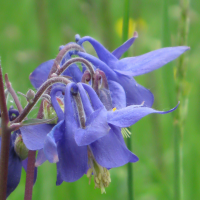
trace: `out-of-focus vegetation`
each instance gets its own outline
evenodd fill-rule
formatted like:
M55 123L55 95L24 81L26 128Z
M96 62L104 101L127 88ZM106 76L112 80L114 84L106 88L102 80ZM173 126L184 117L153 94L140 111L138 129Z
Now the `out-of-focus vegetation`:
M57 55L59 46L74 40L74 36L78 33L82 36L89 35L100 41L111 51L121 44L121 31L123 11L123 1L109 0L80 0L70 1L60 0L56 1L50 0L18 0L17 2L11 1L0 1L0 50L1 62L3 69L3 73L8 73L9 78L15 90L24 93L29 89L33 89L28 77L29 75L40 63L53 58ZM172 199L173 195L173 114L159 116L155 115L148 116L138 122L131 128L132 134L132 144L134 153L140 158L139 162L133 164L134 168L134 191L136 200ZM200 147L199 143L200 139L200 125L199 121L200 111L199 101L200 83L199 79L200 75L200 57L199 59L200 45L199 39L200 31L200 1L196 0L190 2L190 26L188 44L192 49L187 53L188 63L187 80L188 84L186 84L190 91L189 98L188 116L185 124L183 160L184 194L184 199L200 199L200 194L199 186L200 184ZM127 199L127 181L126 166L110 170L112 182L106 190L107 193L102 195L99 189L94 190L94 184L89 185L86 175L75 183L64 183L60 186L55 186L56 178L56 165L47 162L38 168L38 178L33 191L33 200L40 199L46 200L63 199L121 199ZM162 29L162 1L153 0L149 1L143 0L133 0L130 6L130 26L132 31L138 31L139 37L129 51L129 56L138 55L157 49L161 47ZM138 82L152 91L155 96L154 108L159 109L170 109L169 101L176 103L176 97L165 93L166 87L170 87L173 77L165 81L165 76L162 72L163 68L158 70L135 78ZM171 46L177 45L178 41L178 30L180 10L178 1L171 1L169 3L169 30L171 41ZM23 170L21 181L17 189L10 195L9 200L20 199L24 197L25 172ZM94 52L90 45L85 44L87 51ZM172 65L165 67L171 67L175 66L177 62L175 60Z

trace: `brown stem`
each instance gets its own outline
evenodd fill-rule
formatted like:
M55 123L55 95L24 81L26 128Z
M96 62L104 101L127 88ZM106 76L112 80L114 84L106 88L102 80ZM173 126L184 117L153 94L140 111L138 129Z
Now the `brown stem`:
M8 114L6 103L6 101L4 91L4 86L3 82L2 69L0 64L0 100L1 118L1 122L2 128L1 126L2 131L1 142L1 148L0 167L0 200L4 200L6 199L7 183L8 169L9 155L10 137L11 133L8 128L9 119Z
M14 100L20 114L21 112L22 114L23 109L19 100L17 96L17 95L12 87L11 83L9 81L8 76L9 75L5 74L5 79L6 87L13 98L13 100Z

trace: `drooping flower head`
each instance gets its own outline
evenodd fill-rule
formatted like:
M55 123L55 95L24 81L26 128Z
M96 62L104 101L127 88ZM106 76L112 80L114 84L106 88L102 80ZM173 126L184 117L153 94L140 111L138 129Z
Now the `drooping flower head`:
M129 162L134 162L138 161L138 157L128 150L123 138L124 129L132 125L145 116L152 113L165 114L176 109L178 105L174 108L168 111L158 111L151 108L154 100L153 94L147 89L140 85L134 80L133 76L144 74L156 69L173 60L179 56L189 48L187 47L172 47L160 49L140 56L120 59L121 55L131 46L137 36L135 35L121 46L111 53L93 38L76 36L76 41L80 50L74 49L64 52L68 45L60 47L60 51L55 60L51 60L42 64L31 74L30 78L33 85L36 89L48 78L52 75L57 76L70 76L71 83L64 87L60 85L55 85L51 91L51 102L57 116L58 120L56 125L36 126L21 129L23 139L28 149L35 150L39 150L38 157L36 165L40 165L47 159L49 162L57 164L57 185L61 184L63 181L70 182L76 181L86 173L89 178L94 174L95 186L99 188L104 192L104 188L108 186L110 179L108 169L121 166ZM87 41L90 42L96 51L98 58L87 53L82 49L82 44ZM61 97L64 104L64 110L60 106L57 100L57 96ZM82 72L79 67L75 62L81 62ZM42 133L38 135L36 130L43 129ZM80 57L71 58L72 54Z

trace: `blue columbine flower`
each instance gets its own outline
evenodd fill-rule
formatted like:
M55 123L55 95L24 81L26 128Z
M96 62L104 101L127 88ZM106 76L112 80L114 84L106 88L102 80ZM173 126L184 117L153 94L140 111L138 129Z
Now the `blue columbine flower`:
M137 83L132 77L144 74L152 71L159 68L178 57L183 53L189 49L189 47L183 46L162 48L145 54L140 56L124 58L120 60L119 59L121 56L132 44L137 35L126 42L112 53L109 52L104 46L94 39L92 37L86 36L78 40L78 44L82 45L86 41L90 42L94 48L99 58L99 59L89 54L82 52L76 52L76 54L88 60L95 66L101 70L105 73L109 84L109 88L111 92L117 89L120 91L124 90L126 95L126 105L140 105L144 100L144 106L152 107L154 99L152 93L148 90L142 86Z
M97 58L89 54L81 52L73 52L89 61L93 64L95 69L98 68L104 72L107 78L108 82L109 89L112 97L114 92L119 98L120 94L125 94L126 102L124 106L134 105L138 105L144 102L144 106L151 107L153 104L154 98L152 93L147 89L137 83L132 76L136 76L147 73L154 70L159 68L171 61L175 59L190 48L184 46L176 47L171 47L159 49L140 56L126 58L119 60L123 53L132 45L134 41L137 37L137 33L135 35L111 53L102 45L94 39L88 36L81 38L78 36L76 36L76 42L81 45L87 41L91 43L95 50L99 58ZM31 75L30 78L32 84L37 88L47 79L48 75L53 64L54 60L51 60L41 64ZM66 75L71 76L74 82L80 82L82 74L78 67L74 64L67 69L63 74ZM71 57L69 52L65 57L61 63L61 68L63 63ZM111 100L118 101L118 98ZM64 46L60 48L61 50Z
M152 113L164 114L174 111L178 105L174 108L168 111L158 111L151 108L154 100L153 95L149 90L138 84L132 77L150 72L175 59L188 49L188 47L172 47L160 49L137 57L126 58L119 60L121 56L132 44L137 36L135 36L111 53L98 42L90 37L77 38L77 43L81 45L86 41L90 42L96 51L98 58L86 53L74 51L67 53L61 62L60 66L74 54L84 58L93 64L95 71L92 81L93 85L81 83L82 77L85 70L83 66L83 73L79 70L78 66L74 64L63 73L63 75L71 76L73 83L68 84L65 91L64 102L64 112L60 107L56 99L57 92L63 90L62 87L57 86L52 89L51 94L52 104L58 117L58 123L53 127L48 127L42 134L38 134L34 127L22 127L22 133L24 141L27 147L32 150L39 150L37 166L47 159L53 163L57 163L57 186L64 181L70 182L78 180L83 174L87 172L87 176L91 179L92 172L95 177L95 185L103 190L108 185L110 181L108 169L121 166L129 162L135 162L139 159L134 154L127 149L122 135L123 129L132 125L145 116ZM51 60L42 64L31 74L30 79L34 87L37 88L46 80L55 60ZM36 128L39 132L40 128L45 129L37 125ZM100 176L104 176L106 177L100 181Z
M105 175L105 182L101 186L98 184L99 180L95 183L96 187L100 187L104 192L104 189L109 183L108 169L121 166L129 162L135 162L139 159L134 154L127 149L121 132L121 128L129 127L148 114L155 113L163 114L171 112L177 108L177 106L169 111L157 111L151 108L140 105L134 105L111 111L107 111L94 90L88 84L80 83L79 84L71 83L67 85L64 98L64 114L56 99L56 93L64 90L63 87L57 87L52 90L51 93L52 104L58 117L58 122L47 135L44 134L35 140L36 135L24 135L24 140L27 147L31 146L32 150L44 149L40 151L39 161L40 165L46 159L53 163L57 163L57 185L61 184L63 180L69 182L75 181L82 177L87 171L87 176L91 178L92 173L96 176L95 179L101 176ZM75 97L77 95L78 95L79 102Z
M64 99L65 109L64 114L57 102L55 96L56 90L60 91L61 87L54 88L51 93L53 106L58 116L58 123L50 132L47 137L41 136L44 137L33 144L32 140L36 137L30 135L24 134L24 140L27 147L31 146L35 150L41 149L41 140L43 143L44 153L50 162L57 162L57 185L61 184L63 180L69 182L76 181L88 171L87 175L91 178L91 168L96 177L103 175L102 176L103 185L98 185L98 182L95 183L97 187L103 188L107 186L110 180L107 168L119 167L129 162L135 162L139 159L133 153L128 150L124 142L119 128L111 125L109 126L107 122L107 111L96 94L90 86L86 86L88 91L90 91L94 97L89 100L86 92L81 83L76 86L79 92L81 101L79 103L75 100L71 91L74 85L76 84L72 83L67 85ZM40 150L40 157L42 161L38 161L41 163L45 160ZM80 107L78 106L83 106L83 112L79 113ZM82 121L85 120L85 126ZM88 168L88 162L90 167ZM100 171L101 175L99 175Z

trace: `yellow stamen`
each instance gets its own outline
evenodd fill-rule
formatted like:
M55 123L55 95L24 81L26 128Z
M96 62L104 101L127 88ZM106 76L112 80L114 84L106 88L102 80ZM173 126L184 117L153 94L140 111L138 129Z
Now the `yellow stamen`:
M113 112L117 110L117 108L115 106L112 110Z

